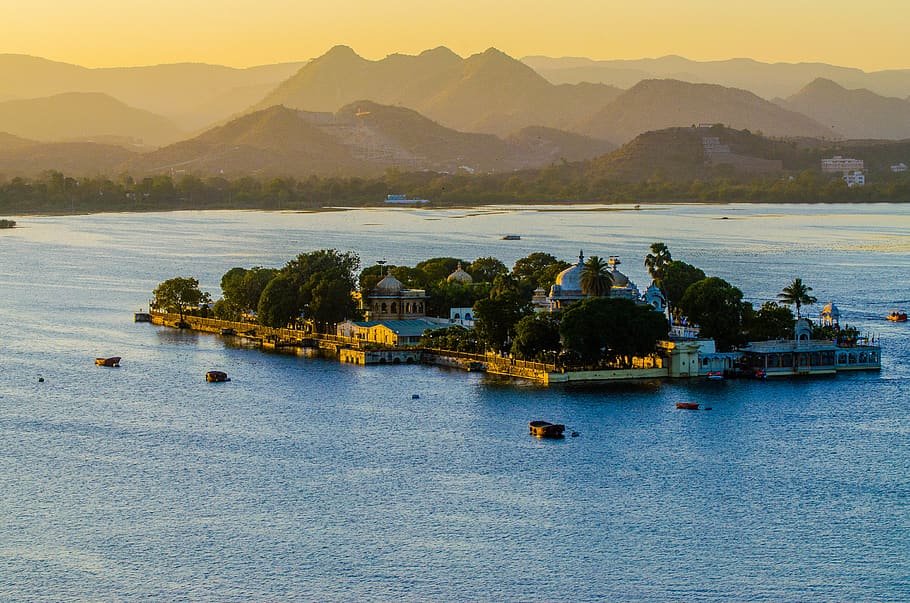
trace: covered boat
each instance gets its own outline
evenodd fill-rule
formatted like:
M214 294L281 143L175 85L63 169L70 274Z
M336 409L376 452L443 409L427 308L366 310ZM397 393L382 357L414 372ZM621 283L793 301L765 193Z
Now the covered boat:
M226 373L221 371L208 371L206 374L206 382L226 382L231 380Z
M110 367L119 367L120 363L121 357L99 357L95 359L95 364L99 366Z
M565 426L561 424L554 424L544 421L537 420L529 422L529 430L531 435L541 438L562 438L565 428Z
M907 322L908 316L906 312L902 311L892 311L887 317L888 320L894 322Z
M699 410L701 404L692 402L676 402L676 409L695 410Z

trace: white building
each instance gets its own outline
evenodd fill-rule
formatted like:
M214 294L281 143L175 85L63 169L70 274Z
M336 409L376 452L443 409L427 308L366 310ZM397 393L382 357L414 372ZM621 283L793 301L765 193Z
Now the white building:
M890 168L893 173L899 173L906 172L908 171L908 167L907 165L903 163L898 163L900 164L892 165Z
M850 188L856 187L860 187L865 185L865 174L861 171L855 171L849 172L843 174L843 179Z
M851 158L847 158L837 155L831 158L823 158L821 161L821 170L826 173L848 172L861 171L865 169L863 160Z

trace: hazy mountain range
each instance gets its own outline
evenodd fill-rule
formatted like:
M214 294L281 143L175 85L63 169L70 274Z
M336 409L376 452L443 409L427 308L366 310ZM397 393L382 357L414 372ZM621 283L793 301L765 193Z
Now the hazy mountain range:
M337 46L312 61L239 69L198 63L128 68L92 69L20 55L0 55L0 134L0 171L8 175L60 168L87 174L125 169L143 173L176 171L237 175L376 174L393 166L405 170L465 171L501 171L597 157L649 131L705 123L719 123L771 136L822 139L864 138L891 139L910 138L910 70L867 72L823 64L769 64L743 59L701 62L675 57L634 61L601 61L528 57L522 62L494 49L463 58L441 46L414 56L395 54L378 61L364 59L346 46Z
M821 63L765 63L746 58L712 61L696 61L673 55L664 57L632 60L595 60L575 57L555 58L536 56L525 57L521 60L553 83L595 82L624 88L628 88L645 79L674 79L696 83L711 83L749 90L766 99L791 96L817 78L829 79L847 88L865 88L884 96L907 98L910 93L910 69L866 72L862 70Z

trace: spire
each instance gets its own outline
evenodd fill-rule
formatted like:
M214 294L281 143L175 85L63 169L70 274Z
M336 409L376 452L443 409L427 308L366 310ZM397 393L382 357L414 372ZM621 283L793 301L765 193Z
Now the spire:
M584 262L583 250L580 250L579 257L579 264L583 264Z

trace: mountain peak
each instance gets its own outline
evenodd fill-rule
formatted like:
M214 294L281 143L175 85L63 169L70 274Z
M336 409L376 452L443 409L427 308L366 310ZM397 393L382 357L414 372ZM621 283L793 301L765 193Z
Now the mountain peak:
M350 46L344 45L335 45L324 54L313 61L340 61L363 60Z

